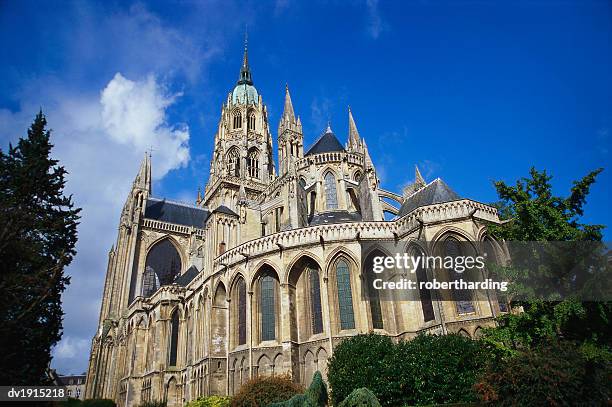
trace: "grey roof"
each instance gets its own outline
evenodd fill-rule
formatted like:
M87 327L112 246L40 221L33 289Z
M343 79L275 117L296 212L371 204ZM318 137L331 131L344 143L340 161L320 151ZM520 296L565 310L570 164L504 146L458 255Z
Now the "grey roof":
M407 198L402 205L398 214L402 216L410 212L419 207L434 204L452 201L461 199L461 197L456 193L443 181L439 177Z
M309 226L313 226L327 224L341 223L352 222L356 222L361 220L361 216L358 212L338 211L329 211L331 212L316 213L309 221Z
M148 198L145 210L145 218L151 219L188 226L203 227L210 214L208 210L202 208L156 198Z
M309 155L322 153L329 152L344 152L345 150L342 145L328 126L328 127L324 134L320 136L318 140L314 144L306 153L305 155Z
M182 274L177 276L173 282L183 287L187 286L198 274L199 272L196 267L192 265L186 272Z
M239 216L238 215L236 212L224 205L220 205L220 206L216 208L213 212L213 213L217 213L217 212L235 216Z

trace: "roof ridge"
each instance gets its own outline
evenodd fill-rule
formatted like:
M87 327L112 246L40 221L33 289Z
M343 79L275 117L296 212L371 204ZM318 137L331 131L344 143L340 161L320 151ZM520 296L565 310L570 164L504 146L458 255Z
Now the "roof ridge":
M166 202L178 205L195 209L204 210L204 211L208 209L189 203L182 201L175 200L164 198L162 198L152 197L151 196L147 199L162 202Z

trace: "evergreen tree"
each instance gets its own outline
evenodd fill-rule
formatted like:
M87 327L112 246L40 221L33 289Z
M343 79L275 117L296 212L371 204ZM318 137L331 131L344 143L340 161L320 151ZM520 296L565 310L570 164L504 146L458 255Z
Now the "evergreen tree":
M45 383L45 371L51 361L51 348L61 339L62 319L61 294L69 283L69 277L64 274L65 267L69 265L76 253L77 229L80 209L74 207L71 196L64 196L66 170L49 156L53 146L50 142L51 132L46 129L46 119L41 110L37 115L25 138L19 140L16 147L10 145L7 153L0 149L0 342L0 385L33 385Z

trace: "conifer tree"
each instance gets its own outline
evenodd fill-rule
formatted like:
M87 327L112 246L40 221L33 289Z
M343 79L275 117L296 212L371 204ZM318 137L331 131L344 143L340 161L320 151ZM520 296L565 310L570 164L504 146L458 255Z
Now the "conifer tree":
M10 145L7 153L0 149L0 343L0 385L35 385L45 383L45 371L51 361L51 349L61 338L63 312L61 304L61 295L70 281L64 272L76 253L77 229L80 209L75 208L72 197L64 195L66 170L51 156L52 145L50 141L51 131L46 129L46 119L41 110L36 116L25 138L21 138L15 147Z

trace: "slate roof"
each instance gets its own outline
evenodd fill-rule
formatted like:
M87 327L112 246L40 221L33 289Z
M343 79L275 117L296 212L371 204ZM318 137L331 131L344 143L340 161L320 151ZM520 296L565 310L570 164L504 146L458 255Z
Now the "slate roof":
M220 206L216 208L213 212L214 213L218 213L216 212L223 213L229 215L238 216L238 214L236 212L224 205L220 205Z
M314 226L318 225L339 223L354 222L361 221L361 215L355 212L341 211L330 211L332 212L327 212L315 214L309 221L309 226Z
M177 276L173 282L183 287L187 286L198 274L199 272L196 267L192 265L186 272L182 274Z
M407 198L402 205L399 212L399 217L409 213L418 207L452 201L461 199L461 197L456 193L443 181L439 177Z
M203 227L210 214L208 210L198 207L189 205L151 197L147 199L145 210L145 218L157 220L186 226Z
M309 150L305 154L306 156L316 154L328 152L344 152L345 150L341 143L339 141L329 127L328 127L325 133L319 137L319 138Z

